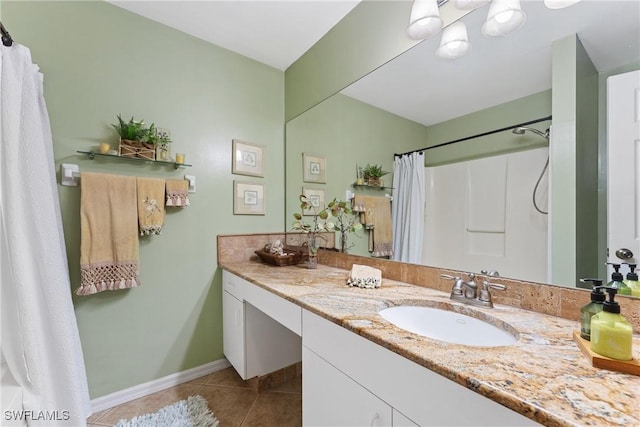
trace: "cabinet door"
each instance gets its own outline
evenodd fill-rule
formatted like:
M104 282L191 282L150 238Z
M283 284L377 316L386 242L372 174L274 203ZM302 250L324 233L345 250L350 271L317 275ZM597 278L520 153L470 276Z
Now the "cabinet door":
M302 355L303 359L303 425L311 427L316 426L391 426L392 416L392 408L384 402L307 348L303 347Z
M244 317L244 303L242 302L226 291L223 291L223 351L225 356L242 378L246 378L245 338Z
M393 410L393 419L392 426L395 427L418 427L418 425L402 414L398 411L394 409Z

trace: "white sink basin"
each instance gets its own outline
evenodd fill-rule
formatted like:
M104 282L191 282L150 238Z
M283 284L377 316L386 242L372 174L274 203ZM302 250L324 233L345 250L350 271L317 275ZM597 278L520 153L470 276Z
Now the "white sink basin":
M462 314L454 312L430 307L418 306L399 306L383 309L379 313L383 318L400 328L426 337L450 343L472 346L508 346L517 342L517 338L509 332L484 321Z

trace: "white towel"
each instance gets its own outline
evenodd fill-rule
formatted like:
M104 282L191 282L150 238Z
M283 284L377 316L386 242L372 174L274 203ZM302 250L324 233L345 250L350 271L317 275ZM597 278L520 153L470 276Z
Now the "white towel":
M371 267L363 265L353 264L347 283L349 286L365 288L380 288L382 279L381 270Z

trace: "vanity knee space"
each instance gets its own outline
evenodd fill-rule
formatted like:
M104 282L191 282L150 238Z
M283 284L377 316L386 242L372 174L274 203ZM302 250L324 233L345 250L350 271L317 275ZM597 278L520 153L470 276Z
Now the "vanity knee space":
M301 361L301 308L227 271L223 271L223 349L224 355L241 377L245 380L270 373Z

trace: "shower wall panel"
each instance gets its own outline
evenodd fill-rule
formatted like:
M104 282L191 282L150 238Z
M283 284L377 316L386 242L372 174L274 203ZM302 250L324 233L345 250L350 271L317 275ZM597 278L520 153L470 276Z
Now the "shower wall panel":
M532 202L532 191L546 161L548 149L544 148L446 165L426 168L427 192L426 201L423 264L475 272L496 269L504 276L544 282L547 277L548 218L534 210ZM543 208L547 208L548 180L545 173L537 197Z

